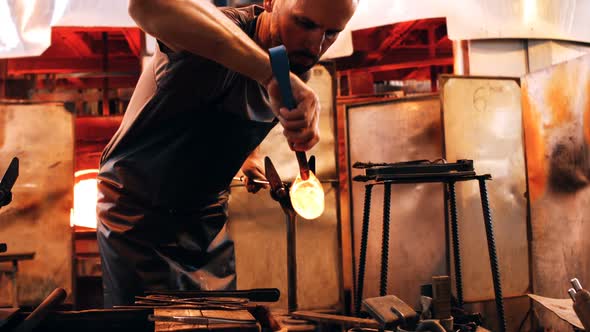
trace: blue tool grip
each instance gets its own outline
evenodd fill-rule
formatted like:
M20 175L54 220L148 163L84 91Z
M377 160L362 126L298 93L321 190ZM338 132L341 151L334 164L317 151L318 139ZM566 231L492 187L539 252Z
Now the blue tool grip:
M273 74L278 84L283 104L289 110L295 109L297 105L294 98L290 81L290 65L286 49L284 45L280 45L269 49L269 53L271 64ZM300 170L300 175L303 180L307 180L309 177L309 166L305 152L297 151L296 154Z
M270 60L273 74L278 84L284 106L290 110L294 109L297 106L293 95L290 80L290 65L285 46L281 45L270 49L269 50Z

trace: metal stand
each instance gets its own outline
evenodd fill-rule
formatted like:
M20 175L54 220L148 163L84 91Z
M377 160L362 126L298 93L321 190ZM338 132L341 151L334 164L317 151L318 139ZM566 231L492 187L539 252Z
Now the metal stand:
M450 205L451 228L452 236L453 255L454 261L456 286L458 305L462 308L464 304L463 299L462 275L461 268L461 258L460 253L459 238L458 219L457 215L456 200L455 183L456 182L452 181L447 184L449 193Z
M396 173L389 168L385 167L381 164L375 169L369 164L360 164L367 169L367 175L354 177L355 181L369 182L366 186L360 255L358 271L358 282L355 303L355 309L357 316L360 312L360 304L363 294L363 286L365 274L369 223L371 191L373 185L385 185L383 220L383 233L380 294L385 296L384 292L387 288L387 254L389 243L389 229L391 185L395 183L445 183L448 188L450 202L449 206L450 210L453 254L455 265L455 279L459 306L463 306L464 302L463 298L460 247L455 188L455 182L462 181L478 180L479 184L483 214L486 231L491 270L495 295L495 299L501 332L506 332L506 324L502 294L499 265L494 238L492 218L487 195L486 181L492 179L490 174L478 175L471 171L466 170L439 172L423 172L428 167L421 165L420 173ZM436 167L441 167L439 163Z
M296 213L292 210L285 211L287 225L287 251L288 285L288 309L289 313L296 311L298 306L297 303L297 277L296 244Z
M373 184L367 184L365 187L365 194L363 214L363 220L361 240L361 245L359 263L358 275L357 282L357 292L355 298L355 314L359 317L362 301L363 290L364 284L364 279L366 263L366 256L368 241L368 235L370 215L370 208Z

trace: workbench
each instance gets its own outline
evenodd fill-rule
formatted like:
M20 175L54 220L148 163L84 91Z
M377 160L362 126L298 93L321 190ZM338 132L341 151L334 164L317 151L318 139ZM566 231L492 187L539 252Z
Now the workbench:
M7 268L0 268L0 274L5 274L11 279L12 287L12 306L16 308L18 307L18 303L17 290L18 290L17 283L17 279L18 265L19 261L26 260L30 260L34 259L35 253L33 252L27 252L23 253L0 254L0 263L8 262L12 262L11 267L6 269Z

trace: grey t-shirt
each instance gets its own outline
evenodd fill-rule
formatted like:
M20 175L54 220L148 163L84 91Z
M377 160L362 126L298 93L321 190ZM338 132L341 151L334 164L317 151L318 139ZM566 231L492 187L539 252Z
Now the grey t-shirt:
M112 208L114 204L146 208L187 209L201 201L207 201L226 189L246 158L276 123L270 108L266 91L255 81L209 60L184 51L173 53L163 43L158 43L158 47L153 57L142 73L120 127L103 152L99 174L99 199L98 210ZM253 39L256 29L257 17L263 10L259 5L240 8L223 8L222 12Z

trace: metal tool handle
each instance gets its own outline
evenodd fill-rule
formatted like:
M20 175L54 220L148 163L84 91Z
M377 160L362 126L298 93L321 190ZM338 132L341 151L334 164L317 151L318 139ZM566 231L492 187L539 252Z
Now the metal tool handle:
M225 291L151 291L146 291L146 295L166 295L188 297L227 297L244 298L256 302L277 302L280 297L280 291L276 288L259 288L257 289Z
M577 278L574 278L570 280L570 282L572 285L574 290L577 292L581 290L582 290L582 288L581 284Z
M54 307L62 303L66 299L67 295L66 291L62 288L56 288L50 295L45 298L41 304L17 327L16 331L21 332L28 332L34 330Z
M273 74L278 84L284 106L290 110L295 109L297 105L294 98L290 81L290 67L286 49L284 45L282 45L269 49L270 60ZM296 151L296 155L299 166L301 178L304 180L308 179L310 170L305 151Z
M574 288L569 288L568 291L568 293L571 299L575 302L575 296L577 292L576 291Z

